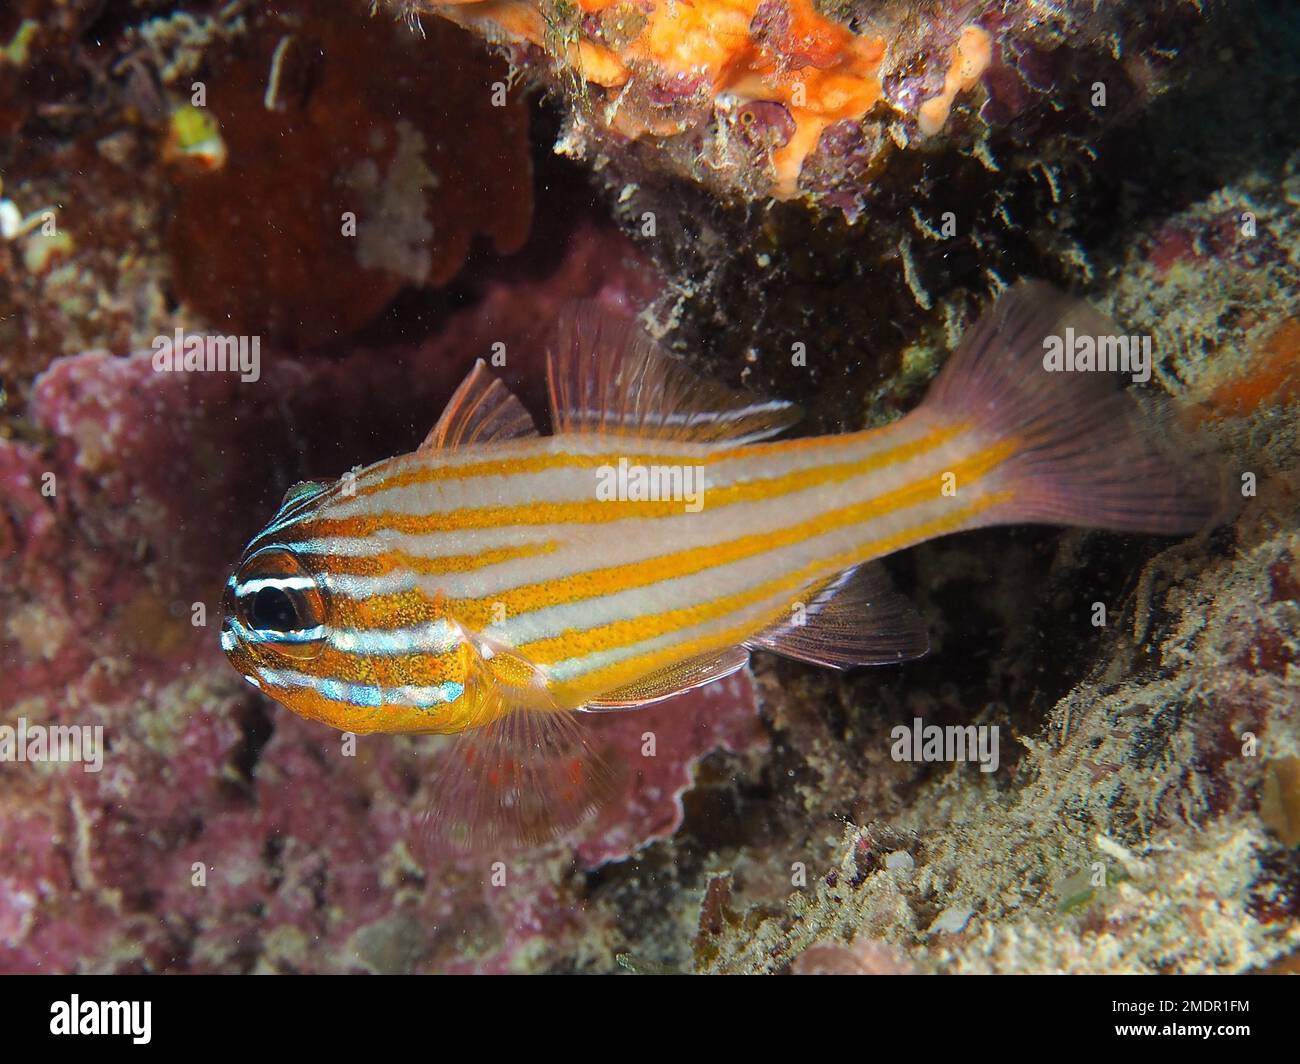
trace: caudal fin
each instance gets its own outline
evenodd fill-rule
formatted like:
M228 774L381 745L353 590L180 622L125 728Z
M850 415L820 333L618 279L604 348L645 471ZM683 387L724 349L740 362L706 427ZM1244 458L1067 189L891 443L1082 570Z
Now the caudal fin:
M1050 362L1067 345L1078 351L1116 352L1112 339L1124 336L1114 323L1082 301L1067 296L1040 282L1021 282L1002 295L966 334L934 383L921 409L929 415L973 423L993 441L1011 442L1012 453L993 474L996 489L1008 498L978 523L1048 523L1167 534L1188 533L1204 527L1223 512L1213 461L1178 436L1172 420L1153 404L1141 404L1120 386L1126 374Z

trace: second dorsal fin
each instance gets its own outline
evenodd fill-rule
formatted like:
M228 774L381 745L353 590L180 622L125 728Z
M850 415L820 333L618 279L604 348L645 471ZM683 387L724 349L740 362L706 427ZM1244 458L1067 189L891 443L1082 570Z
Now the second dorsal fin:
M515 395L491 373L483 360L479 359L453 395L436 424L420 446L419 451L441 450L537 435L537 430L531 417Z
M820 589L801 613L802 624L789 619L755 637L745 645L818 665L842 669L863 665L890 664L923 656L929 651L929 638L923 620L906 598L893 589L885 572L877 562L850 569Z
M801 416L792 403L746 395L701 378L648 337L633 318L622 316L593 301L573 305L561 315L548 356L548 382L554 433L588 433L681 441L745 443L769 437L789 427Z

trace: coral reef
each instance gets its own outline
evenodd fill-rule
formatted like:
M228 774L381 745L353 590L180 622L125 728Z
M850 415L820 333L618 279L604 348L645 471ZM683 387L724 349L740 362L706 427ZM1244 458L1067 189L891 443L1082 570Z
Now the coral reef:
M486 0L476 3L13 0L0 25L0 727L103 728L102 766L0 759L0 970L104 972L1228 972L1294 969L1300 946L1300 146L1294 121L1300 22L1285 4L913 4L902 0ZM889 563L897 582L925 613L935 651L908 666L835 674L759 655L752 669L676 702L592 720L596 742L619 772L616 799L576 834L531 853L457 855L429 837L423 823L442 740L380 736L349 740L275 708L230 671L215 643L215 611L230 563L291 484L413 448L475 358L504 354L498 371L533 411L544 407L540 335L565 301L593 297L630 310L709 375L803 403L808 433L884 422L912 405L987 295L1028 274L1081 291L1156 352L1147 394L1214 441L1240 503L1220 529L1179 542L1040 528L992 529L926 545ZM258 337L258 373L159 371L153 341L183 333ZM999 767L895 760L895 729L997 726Z

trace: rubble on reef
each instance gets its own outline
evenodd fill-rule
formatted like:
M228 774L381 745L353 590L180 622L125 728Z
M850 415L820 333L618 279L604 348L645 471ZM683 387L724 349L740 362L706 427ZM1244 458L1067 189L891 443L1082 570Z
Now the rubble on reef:
M0 760L0 970L104 972L1225 972L1283 970L1300 956L1300 166L1294 78L1265 55L1300 40L1286 5L1138 4L763 0L486 0L482 3L15 0L0 19L0 727L103 727L103 768ZM592 734L619 779L614 800L573 835L527 853L457 854L428 836L424 822L443 739L378 735L350 740L270 704L229 669L215 642L217 602L229 567L290 485L414 448L474 359L504 351L503 377L533 411L545 406L541 334L567 300L592 297L629 310L708 375L802 403L807 433L883 423L914 404L979 305L1019 276L1043 276L1081 293L1155 350L1152 380L1138 388L1215 443L1238 506L1220 528L1180 541L1041 528L995 528L926 544L888 562L896 581L926 615L934 652L908 665L838 674L764 656L722 683L642 711L595 716ZM896 758L897 734L917 726L998 728L998 768ZM154 339L184 334L257 336L258 372L182 372L158 362Z

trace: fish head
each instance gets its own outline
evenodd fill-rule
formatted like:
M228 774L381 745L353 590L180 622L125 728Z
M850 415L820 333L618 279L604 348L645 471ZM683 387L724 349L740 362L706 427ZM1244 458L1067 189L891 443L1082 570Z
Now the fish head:
M440 599L412 593L396 602L354 599L338 592L330 568L341 560L308 545L316 542L335 490L315 482L291 487L274 519L251 542L223 588L221 646L234 668L252 685L300 716L349 732L455 732L468 727L485 713L494 693L472 637L446 614ZM376 618L381 609L394 616Z

